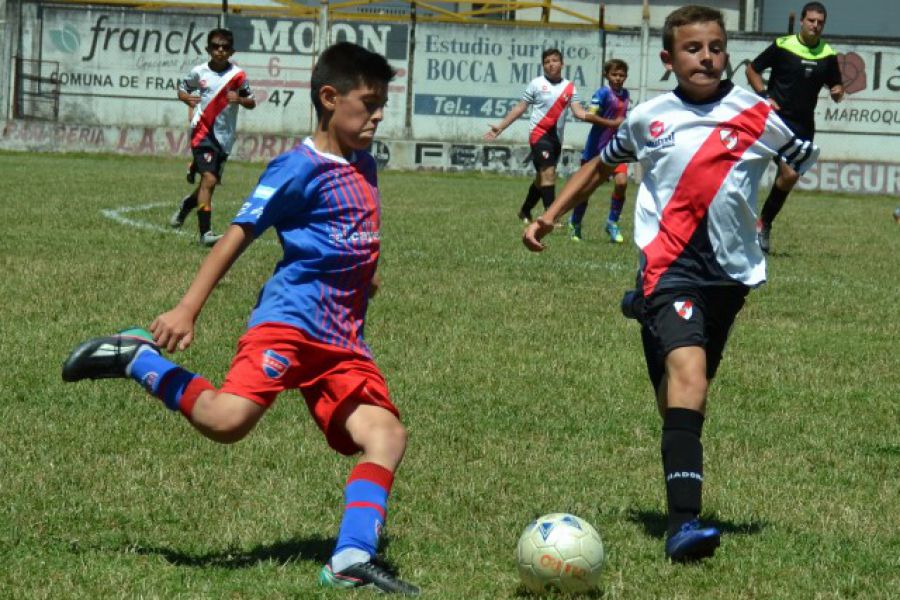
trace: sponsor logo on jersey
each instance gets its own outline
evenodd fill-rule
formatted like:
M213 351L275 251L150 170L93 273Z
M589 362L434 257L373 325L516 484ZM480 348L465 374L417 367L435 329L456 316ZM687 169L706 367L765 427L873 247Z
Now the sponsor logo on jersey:
M263 351L262 360L262 368L265 374L269 377L275 379L279 378L283 376L290 364L289 360L285 357L270 349Z
M719 133L720 139L724 147L730 151L736 147L738 143L738 133L733 129L730 128L720 129Z
M689 300L684 301L675 301L673 304L675 309L678 316L685 320L689 320L692 316L693 312L693 303Z
M650 135L654 138L658 138L664 132L665 128L665 124L661 121L656 120L650 123L649 129Z
M274 187L263 185L258 185L255 189L252 195L254 198L258 198L264 200L270 199L277 189Z

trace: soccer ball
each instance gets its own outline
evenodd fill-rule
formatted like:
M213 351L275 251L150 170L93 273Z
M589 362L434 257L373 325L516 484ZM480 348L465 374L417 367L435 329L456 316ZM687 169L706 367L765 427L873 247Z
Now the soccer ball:
M520 578L528 590L539 595L554 590L566 593L587 593L597 588L604 555L603 543L599 534L590 524L576 516L564 513L553 513L541 517L528 525L519 539L517 549L517 562Z

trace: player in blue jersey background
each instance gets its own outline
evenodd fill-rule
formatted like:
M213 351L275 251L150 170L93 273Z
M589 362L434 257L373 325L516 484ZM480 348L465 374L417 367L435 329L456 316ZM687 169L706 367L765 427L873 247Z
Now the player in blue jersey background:
M620 59L609 59L604 65L603 72L608 84L596 90L590 102L589 111L598 118L591 129L582 154L581 165L597 156L602 148L606 146L612 138L620 124L624 121L630 102L630 95L624 84L628 74L628 64ZM615 170L613 176L614 186L610 200L610 208L605 229L612 243L622 243L624 239L618 225L624 204L627 185L627 165L621 164ZM582 222L588 206L588 199L595 189L589 189L582 192L583 201L576 205L569 220L569 233L573 241L582 241Z
M361 454L346 483L344 512L334 553L319 575L321 585L340 588L372 586L383 592L417 596L418 588L399 579L391 569L375 559L394 475L405 453L408 435L362 335L380 250L380 203L374 158L367 152L382 119L390 82L395 73L384 57L345 41L323 51L312 74L311 95L317 114L317 129L304 142L271 162L224 235L204 261L189 288L175 308L156 317L147 333L136 329L90 340L76 347L63 366L63 379L69 382L87 378L131 377L172 410L180 411L197 430L215 442L234 443L248 434L282 391L298 389L330 446L344 455ZM223 385L217 389L207 380L162 357L161 351L185 350L193 340L196 320L213 289L247 247L270 227L277 232L284 254L270 279L265 283Z

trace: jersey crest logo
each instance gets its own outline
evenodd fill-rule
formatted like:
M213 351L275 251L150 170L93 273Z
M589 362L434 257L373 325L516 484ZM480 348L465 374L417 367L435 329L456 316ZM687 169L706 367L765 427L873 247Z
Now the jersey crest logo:
M665 129L665 124L661 121L652 121L649 126L649 132L653 138L657 138L661 136Z
M270 349L263 351L262 360L262 368L264 373L269 377L275 379L279 378L284 375L290 365L289 360L283 356Z
M730 151L734 150L738 144L738 133L734 129L726 128L719 131L720 140L725 148Z
M689 300L684 301L677 301L673 303L675 309L678 316L685 320L690 320L693 313L693 303Z

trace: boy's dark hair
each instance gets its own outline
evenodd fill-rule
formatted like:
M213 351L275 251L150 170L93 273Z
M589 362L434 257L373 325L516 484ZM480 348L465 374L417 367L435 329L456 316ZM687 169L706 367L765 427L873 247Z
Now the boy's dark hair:
M608 60L604 63L603 72L604 75L609 75L607 74L614 69L624 70L627 75L628 71L628 64L622 59L613 58Z
M547 57L556 54L562 61L562 55L561 51L557 48L548 48L543 51L541 56L541 60L542 64Z
M722 12L717 9L711 7L698 5L686 5L670 13L667 17L665 21L662 34L664 51L673 52L675 28L696 23L714 22L718 23L727 39L726 31Z
M392 80L396 73L383 56L350 42L339 42L325 49L319 57L313 70L311 80L311 97L318 118L321 118L323 109L319 97L319 92L324 85L332 86L341 94L346 94L363 84L374 87L385 86Z
M208 33L207 38L207 49L211 46L213 38L219 37L227 40L229 45L229 46L233 47L234 43L234 37L232 31L228 29L224 28L215 28Z
M807 12L811 11L821 13L827 21L827 11L825 7L822 3L818 2L809 2L805 4L801 10L801 19L805 18Z

